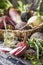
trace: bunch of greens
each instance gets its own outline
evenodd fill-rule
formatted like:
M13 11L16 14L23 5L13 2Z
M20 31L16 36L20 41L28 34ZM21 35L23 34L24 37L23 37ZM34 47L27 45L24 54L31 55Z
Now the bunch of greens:
M3 8L8 9L9 7L13 7L13 6L10 2L9 0L1 0L0 3L0 9L5 9Z
M28 43L32 49L32 47L35 48L36 48L37 53L36 57L35 55L33 56L34 55L29 55L29 59L30 59L33 65L42 65L39 58L41 54L42 56L43 52L43 45L42 47L43 43L43 40L34 38L35 39L29 40L31 39L28 39ZM39 53L40 51L41 53L42 54Z
M36 39L29 40L28 38L28 44L30 44L30 47L36 47L37 54L37 58L38 60L40 55L39 54L40 51L43 52L42 40Z
M11 7L13 7L13 6L10 2L9 0L1 0L0 3L0 12L1 14L4 13L4 9L6 9L6 10Z
M31 59L32 64L35 65L42 65L40 61L41 60L34 59L36 60L33 60Z
M4 12L4 10L2 9L0 9L0 13L3 14Z

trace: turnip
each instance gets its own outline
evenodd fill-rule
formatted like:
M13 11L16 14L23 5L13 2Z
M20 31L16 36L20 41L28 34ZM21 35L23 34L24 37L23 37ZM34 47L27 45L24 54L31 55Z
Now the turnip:
M35 26L41 25L40 24L42 21L42 17L38 16L32 16L28 21L27 25L28 24L32 24L30 25Z
M12 8L9 9L9 14L12 20L17 24L21 22L20 16L16 9Z
M19 29L25 25L27 23L22 21L20 16L16 9L12 8L9 10L9 14L11 18L16 24L15 29Z
M37 27L39 25L43 22L43 16L41 16L40 5L41 7L42 0L40 0L39 7L38 5L37 12L38 14L36 16L32 16L28 21L26 25L20 29L23 29L27 26L32 25L33 27Z
M36 26L40 25L40 24L42 21L41 17L42 19L41 14L40 8L42 1L43 0L40 0L39 4L37 9L38 15L34 16L29 19L27 24L33 24L31 25Z

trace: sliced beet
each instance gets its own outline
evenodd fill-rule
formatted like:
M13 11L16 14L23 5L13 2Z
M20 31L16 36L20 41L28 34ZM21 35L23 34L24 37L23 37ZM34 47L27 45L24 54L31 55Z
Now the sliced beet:
M24 54L26 50L26 46L22 47L19 51L15 53L15 56L19 57L23 55Z

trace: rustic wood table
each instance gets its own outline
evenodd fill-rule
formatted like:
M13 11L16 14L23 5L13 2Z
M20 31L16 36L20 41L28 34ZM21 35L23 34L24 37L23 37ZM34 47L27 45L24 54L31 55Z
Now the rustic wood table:
M32 65L30 61L29 60L25 60L22 58L18 58L9 54L10 53L5 53L0 50L0 65ZM0 47L3 47L3 42L0 42ZM43 55L41 59L42 65L43 65Z

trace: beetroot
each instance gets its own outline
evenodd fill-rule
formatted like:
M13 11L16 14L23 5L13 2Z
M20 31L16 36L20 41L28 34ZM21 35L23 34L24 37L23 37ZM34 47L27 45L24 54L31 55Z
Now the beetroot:
M24 54L26 50L26 46L25 46L23 47L22 47L19 51L15 53L15 56L19 56L18 57L23 55Z
M6 16L0 17L0 29L4 28L3 17L4 17L6 24L8 24L14 27L12 28L15 28L15 22L12 21L11 18L5 15Z
M4 27L3 22L3 20L1 16L0 19L0 29L2 29Z
M17 53L20 48L21 50L21 47L18 47L9 52L10 54L15 55L16 51Z
M30 47L28 43L27 45L27 43L23 41L18 43L17 44L18 47L22 46L22 47L26 46L26 50L27 49Z
M26 50L26 46L22 46L24 47L18 47L9 52L9 53L18 57L22 56L25 52Z
M15 24L16 23L12 21L10 17L6 16L4 16L6 23L7 25L7 23L12 25L13 27Z

